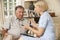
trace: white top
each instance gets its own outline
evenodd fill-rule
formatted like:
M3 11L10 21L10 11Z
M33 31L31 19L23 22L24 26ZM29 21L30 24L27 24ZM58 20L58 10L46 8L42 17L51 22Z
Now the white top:
M40 38L44 39L44 40L55 40L55 32L54 31L53 21L51 17L47 11L45 12L40 16L39 25L38 27L44 28L45 30L44 34ZM45 39L44 38L45 38Z

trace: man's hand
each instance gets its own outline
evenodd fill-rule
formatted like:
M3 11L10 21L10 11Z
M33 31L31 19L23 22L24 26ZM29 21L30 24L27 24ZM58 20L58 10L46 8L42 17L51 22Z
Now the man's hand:
M5 31L3 27L2 32L3 36L7 35L8 34L7 30L8 32L7 28Z
M29 30L30 26L29 28L29 25L25 25L24 28L24 29Z

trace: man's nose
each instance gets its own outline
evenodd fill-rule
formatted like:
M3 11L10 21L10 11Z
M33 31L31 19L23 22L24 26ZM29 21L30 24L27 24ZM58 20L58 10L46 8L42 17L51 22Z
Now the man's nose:
M20 13L20 15L23 15L23 13Z

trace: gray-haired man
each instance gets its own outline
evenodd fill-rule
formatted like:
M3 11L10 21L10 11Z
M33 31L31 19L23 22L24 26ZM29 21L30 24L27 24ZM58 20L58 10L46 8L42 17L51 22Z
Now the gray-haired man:
M3 30L5 31L2 31L6 33L4 33L5 37L4 36L3 40L16 40L20 37L20 33L25 33L27 31L23 28L23 24L24 25L28 24L28 21L27 20L23 18L24 9L25 8L21 6L17 6L15 9L15 16L14 16L7 18L5 22L4 23ZM7 35L7 36L6 37L6 35Z

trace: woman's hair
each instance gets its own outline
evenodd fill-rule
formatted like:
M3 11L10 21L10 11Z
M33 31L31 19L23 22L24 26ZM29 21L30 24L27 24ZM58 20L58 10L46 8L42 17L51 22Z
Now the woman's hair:
M48 6L46 2L44 1L39 1L37 2L33 5L38 6L42 8L43 8L44 11L48 10Z

